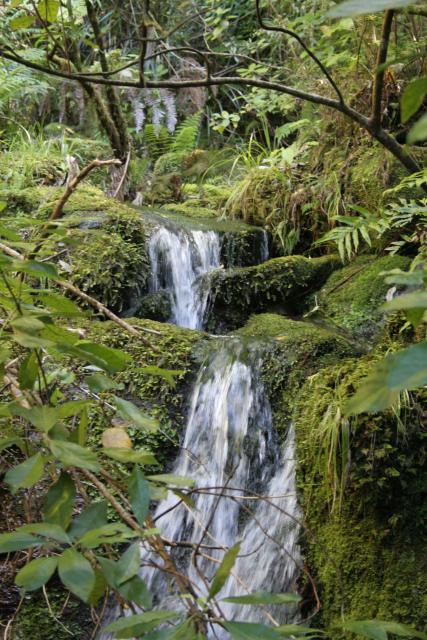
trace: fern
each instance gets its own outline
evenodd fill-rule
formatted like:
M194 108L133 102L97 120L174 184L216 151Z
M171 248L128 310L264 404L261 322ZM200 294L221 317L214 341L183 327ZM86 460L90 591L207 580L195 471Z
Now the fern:
M189 116L178 126L171 142L170 151L179 153L190 152L196 148L202 117L202 112L198 112Z

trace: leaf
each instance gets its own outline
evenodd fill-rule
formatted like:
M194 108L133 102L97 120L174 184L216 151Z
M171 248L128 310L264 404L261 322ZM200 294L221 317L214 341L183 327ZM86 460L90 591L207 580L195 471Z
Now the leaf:
M66 466L74 466L96 472L100 468L95 454L86 448L71 442L56 440L50 440L49 443L50 448L54 456Z
M418 78L410 83L405 89L402 95L401 102L401 117L402 123L407 122L419 109L422 105L427 92L427 78Z
M10 21L9 25L12 30L25 29L31 26L35 20L35 16L26 15L22 15L15 18Z
M132 449L132 442L129 436L124 428L118 427L112 427L104 430L102 434L102 444L104 448L119 449Z
M180 487L191 487L195 485L195 480L190 477L179 476L171 474L159 474L147 476L147 478L155 482Z
M385 303L381 308L387 312L393 312L399 310L404 310L416 308L427 309L427 291L417 291L405 294L398 296L389 302Z
M19 488L30 488L39 481L43 474L44 466L44 459L40 453L37 453L20 464L14 467L7 472L4 479L6 483L10 485L14 494Z
M149 464L155 464L156 460L154 456L150 453L143 450L138 451L130 449L116 448L104 448L103 452L109 457L120 462L126 463Z
M56 269L54 265L49 263L36 261L37 260L29 260L19 261L18 260L13 263L13 269L18 272L23 272L35 277L41 278L60 279Z
M427 633L421 632L407 625L396 622L381 621L376 621L377 623L382 625L387 632L397 636L413 638L419 638L422 640L427 640Z
M87 602L95 607L99 600L103 595L105 591L107 584L103 572L96 568L95 571L95 584Z
M59 6L59 0L41 0L37 6L37 10L43 20L49 22L54 22L57 17Z
M149 484L146 480L140 468L136 464L130 476L128 486L129 499L132 507L133 512L139 524L143 526L144 522L149 510L150 496Z
M69 535L75 538L79 538L89 531L107 524L107 502L103 499L102 501L96 502L87 507L73 522L69 530Z
M45 323L32 316L26 315L17 318L11 321L11 324L14 329L23 333L27 333L31 335L37 334L44 329Z
M141 566L141 550L140 543L138 542L132 544L121 557L117 564L117 584L121 584L134 577L138 572Z
M272 628L258 623L236 622L224 622L224 627L230 634L233 640L278 640L283 637Z
M367 411L374 412L384 410L396 402L401 391L408 389L416 389L427 383L427 342L422 342L394 354L389 355L376 364L373 371L366 379L346 405L346 415L357 414Z
M87 400L75 400L73 401L69 401L57 406L55 408L60 419L65 419L79 414L85 409L91 405L91 402Z
M374 13L391 9L396 9L414 5L414 0L347 0L332 8L326 15L333 17L342 17L355 16Z
M43 305L60 317L72 317L81 316L84 314L81 310L75 303L65 296L54 292L43 292L37 293L37 297Z
M38 429L46 433L59 421L59 415L56 408L45 405L32 407L29 409L17 405L12 410L15 415L19 415L27 420Z
M130 355L120 350L107 347L103 345L93 343L86 341L79 341L75 346L87 359L90 362L110 373L116 373L126 368L126 366L130 364L132 359Z
M324 634L325 632L321 630L307 627L300 626L297 624L286 624L278 626L274 629L282 635L285 635L286 637L291 636L310 635L317 636L320 634Z
M172 620L180 615L179 613L172 611L151 611L140 614L122 617L117 620L106 627L103 631L115 633L117 639L128 638L140 635L144 632L151 623L155 623L160 624L165 621Z
M119 585L118 588L119 594L128 601L133 602L138 606L147 609L152 608L152 596L143 579L138 576L134 576L134 577Z
M38 589L47 583L55 571L57 566L57 559L53 557L48 557L46 558L39 558L30 562L21 569L17 574L15 578L15 583L17 586L29 591Z
M27 356L22 363L19 370L18 378L19 384L21 389L27 389L32 390L38 378L39 369L38 364L37 357L35 352L30 352Z
M26 533L35 534L45 538L54 540L61 543L70 544L71 541L67 534L61 526L46 522L39 523L31 523L21 526L18 530Z
M113 390L114 389L123 389L123 384L114 382L115 381L100 373L97 373L90 376L85 380L90 390L95 393L99 393Z
M114 399L117 410L121 417L132 422L138 427L150 432L154 432L158 430L159 425L158 421L143 413L131 402L115 396Z
M407 136L407 144L414 144L417 142L424 141L427 137L427 113L425 113L411 128Z
M86 548L91 549L96 548L102 544L112 544L118 542L124 542L129 539L137 537L137 533L122 523L109 523L98 528L87 531L83 536L78 539L78 544Z
M226 552L218 568L212 581L208 595L208 599L213 598L222 588L227 580L234 565L240 550L241 542L238 542Z
M46 522L60 525L66 529L71 520L76 494L75 484L67 472L63 472L56 483L51 486L46 496L43 508L43 515Z
M369 638L373 640L387 640L387 633L378 621L374 620L367 620L363 621L349 621L343 624L342 623L342 628L347 631L351 631L357 635Z
M0 554L23 550L42 544L42 541L34 536L26 533L17 531L10 533L0 534Z
M278 593L259 592L241 596L231 596L221 600L224 602L230 602L244 605L247 604L257 604L261 605L270 604L274 604L295 603L300 601L301 597L296 594Z
M91 565L85 557L74 549L68 549L63 552L58 561L58 570L59 576L64 586L83 601L87 603L95 586L95 574Z

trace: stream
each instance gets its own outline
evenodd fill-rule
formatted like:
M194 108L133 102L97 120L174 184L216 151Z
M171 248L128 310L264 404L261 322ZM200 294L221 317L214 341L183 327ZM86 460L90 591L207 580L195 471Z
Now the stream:
M167 541L196 543L204 553L195 558L188 546L175 548L172 553L175 562L189 577L200 594L206 597L210 582L226 550L240 541L241 548L232 572L220 594L220 598L259 591L278 592L295 592L301 559L298 543L300 514L296 497L294 432L291 425L281 445L274 427L270 405L261 378L263 344L232 336L212 337L192 389L185 431L172 474L193 478L197 491L186 505L172 491L158 506L153 518ZM209 295L209 278L200 278L221 265L221 238L216 231L165 226L155 228L147 243L152 271L150 292L166 290L171 298L172 322L180 326L196 329L202 329ZM267 623L289 623L298 617L294 605L245 606L222 602L221 610L226 619ZM166 609L183 608L172 582L163 572L148 567L151 552L143 547L141 574L153 594L154 604ZM230 636L222 627L213 624L208 637L224 640ZM267 259L269 250L263 234L255 263Z

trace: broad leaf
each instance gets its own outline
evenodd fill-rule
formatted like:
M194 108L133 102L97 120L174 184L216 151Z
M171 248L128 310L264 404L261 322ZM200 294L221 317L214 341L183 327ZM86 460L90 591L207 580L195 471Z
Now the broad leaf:
M118 592L125 600L133 602L138 606L147 609L152 608L152 596L143 579L136 575L122 584L118 585Z
M75 484L67 472L63 472L57 482L51 486L47 494L43 507L43 513L45 521L51 523L60 525L66 529L71 520L76 494Z
M427 78L418 78L410 83L405 89L402 95L401 104L401 119L403 123L407 122L419 109L422 105L425 97L427 94Z
M96 502L87 507L73 522L69 530L70 536L77 538L94 529L102 526L107 523L107 502L103 499L102 501Z
M331 17L342 17L355 16L374 13L391 9L395 9L407 7L415 4L414 0L347 0L342 2L329 11L327 15Z
M20 367L18 376L19 384L21 389L28 389L32 390L38 378L39 372L37 357L35 352L31 352L27 356L22 363Z
M29 409L19 406L13 407L13 413L22 417L27 420L38 429L46 433L59 421L60 417L56 408L45 405L41 406L36 406Z
M74 443L56 440L50 440L49 445L54 456L66 466L74 466L96 472L100 468L95 454L89 450Z
M57 566L57 559L53 557L49 557L45 558L40 558L32 561L23 567L17 574L15 578L15 583L20 587L28 591L30 591L38 589L47 583L55 571Z
M418 142L424 141L427 137L427 113L425 113L411 128L407 136L407 144L414 144Z
M37 454L29 458L22 463L14 467L7 472L4 479L6 483L10 485L13 492L15 492L21 488L30 488L39 481L43 474L44 466L44 460L41 454L37 452Z
M59 7L59 0L41 0L37 6L37 10L43 20L49 22L54 22L57 16Z
M59 576L64 586L74 594L87 603L95 586L95 574L91 565L83 555L73 549L68 549L63 552L58 561L58 570Z
M227 580L235 563L241 547L241 542L238 542L226 552L220 564L212 581L208 596L209 599L213 598L222 588Z
M100 373L97 373L90 376L85 380L90 390L95 393L99 393L113 390L114 389L123 389L123 384L115 382L115 381Z
M131 402L115 396L114 400L117 410L121 417L132 422L136 426L146 431L153 432L157 431L159 426L159 422L139 410L139 408Z
M86 548L91 549L96 548L103 544L112 544L118 542L124 542L129 539L136 537L137 533L122 523L110 523L98 528L87 531L82 537L78 539L78 544Z
M142 472L137 465L135 466L129 479L128 488L129 497L133 512L139 524L143 526L149 509L150 497L149 484L146 480Z
M117 564L117 584L121 584L133 578L138 572L141 566L141 545L137 542L128 548L124 554L121 557Z
M116 638L120 639L125 638L131 638L142 634L147 630L148 624L152 628L152 623L160 624L163 622L177 618L180 614L173 611L151 611L140 614L130 616L122 617L106 627L104 631L110 632L115 634Z
M155 482L172 486L179 487L191 487L195 485L195 481L192 477L179 476L171 474L159 474L155 475L147 476L147 478Z
M16 261L13 265L14 270L18 272L23 272L35 277L42 278L59 279L59 276L57 272L56 267L52 264L44 262L40 262L35 260L26 260L22 261Z
M47 522L40 523L32 523L21 526L18 530L25 533L34 534L46 538L54 540L61 543L70 544L71 541L64 529L58 525Z
M232 640L278 640L282 638L280 634L272 628L258 623L236 622L224 622L224 628L230 633Z
M123 448L104 448L103 452L109 457L120 462L126 463L147 464L155 464L156 460L154 456L150 453L143 450L137 451L131 449Z
M259 592L241 596L231 596L224 599L221 601L246 605L257 604L261 605L276 604L295 603L300 601L301 597L296 594L278 593Z
M17 531L10 533L0 534L0 554L23 550L42 544L42 540L34 536L27 533Z

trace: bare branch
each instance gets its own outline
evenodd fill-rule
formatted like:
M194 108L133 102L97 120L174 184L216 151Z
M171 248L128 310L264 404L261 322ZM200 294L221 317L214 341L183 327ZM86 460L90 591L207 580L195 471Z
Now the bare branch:
M381 126L382 115L381 112L383 88L385 72L385 62L386 62L391 30L394 14L394 10L388 10L385 13L382 29L381 39L377 57L374 84L373 83L372 101L371 124L373 131L378 131Z

